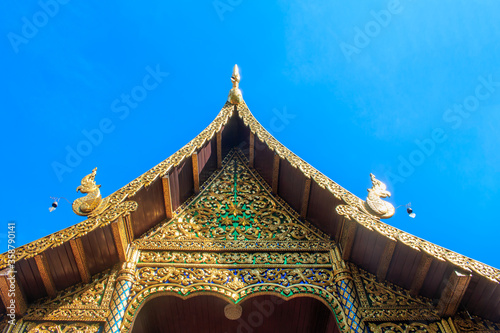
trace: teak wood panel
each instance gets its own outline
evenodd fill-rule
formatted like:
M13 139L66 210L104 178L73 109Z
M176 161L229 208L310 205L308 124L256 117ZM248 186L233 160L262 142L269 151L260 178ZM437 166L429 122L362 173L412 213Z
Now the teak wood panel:
M358 226L351 251L350 260L358 265L362 268L375 274L376 272L376 265L378 265L379 259L383 251L383 247L379 245L378 248L379 249L377 253L374 253L376 246L377 240L377 236L371 232L366 228L362 226ZM350 221L350 223L358 223L354 221ZM347 223L344 228L345 230L347 227Z
M420 295L433 299L439 299L441 290L440 287L441 282L449 272L447 272L449 266L446 262L437 260L433 260L429 269L429 271L422 287L420 291Z
M77 265L72 252L69 242L67 242L60 246L46 250L45 253L54 283L57 290L61 290L79 282L80 282L80 277Z
M270 187L272 184L273 168L274 156L274 152L267 147L264 143L257 138L255 138L255 159L254 164L257 171L268 184Z
M300 213L302 199L306 178L303 173L299 169L292 166L289 161L285 160L281 160L280 163L279 177L278 188L278 195L288 203L292 209L293 209L298 213Z
M200 187L206 181L217 168L217 160L216 141L214 137L210 142L206 143L204 147L202 147L198 153L198 167Z
M87 259L88 269L91 276L110 267L115 263L118 262L118 255L115 248L111 229L110 225L102 228L98 228L81 238L83 247Z
M136 201L138 205L137 210L131 213L130 217L132 222L133 232L136 238L138 237L155 225L166 218L165 205L164 205L162 180L159 176L154 182L147 187L144 187L138 191L135 195L130 198L130 200ZM192 170L190 176L192 183ZM189 166L191 162L189 158Z
M39 298L47 296L44 285L37 267L34 258L29 258L29 259L18 261L16 264L16 269L18 272L17 276L18 278L18 282L23 290L25 291L27 301L31 302Z
M341 201L335 198L331 192L324 188L322 188L313 180L311 184L309 202L307 212L306 220L330 235L338 241L340 237L338 230L342 220L340 216L336 213L335 208Z
M402 287L406 289L410 289L412 281L418 267L419 261L421 254L418 250L413 249L408 246L398 242L395 248L394 253L386 278L390 281L396 283Z
M467 290L462 301L462 303L469 312L474 313L485 313L489 319L498 322L500 321L500 292L497 283L488 280L473 274Z
M194 193L193 183L193 175L192 162L191 158L186 159L176 167L172 171L169 175L170 193L172 206L173 212L188 198Z

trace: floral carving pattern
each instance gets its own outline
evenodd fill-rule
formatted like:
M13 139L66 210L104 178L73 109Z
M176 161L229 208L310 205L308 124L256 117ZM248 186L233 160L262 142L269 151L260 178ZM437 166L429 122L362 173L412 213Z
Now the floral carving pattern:
M329 238L320 231L307 227L285 209L282 204L273 198L266 188L248 168L241 155L234 150L229 156L222 171L182 213L173 221L157 229L145 238L151 240L191 240L192 239L222 241L325 241Z

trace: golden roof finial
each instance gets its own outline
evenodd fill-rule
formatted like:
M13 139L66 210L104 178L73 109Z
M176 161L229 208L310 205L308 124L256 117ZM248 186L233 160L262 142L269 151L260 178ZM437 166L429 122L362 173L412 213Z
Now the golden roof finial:
M84 177L81 182L81 185L77 187L76 192L80 191L82 193L88 193L85 197L76 199L72 205L73 211L78 215L82 216L86 216L91 214L95 212L100 212L107 205L103 201L99 189L101 185L96 185L95 178L97 168L92 169L92 173Z
M231 79L233 86L233 87L230 91L228 98L228 102L235 105L239 104L244 101L243 100L242 94L239 88L240 77L238 65L237 67L236 63L233 69L233 73Z
M395 212L394 206L388 202L382 200L381 198L384 198L392 196L390 192L386 190L386 185L379 180L372 173L370 175L372 182L372 188L368 189L368 194L364 207L369 213L374 215L380 218L389 218L393 216Z

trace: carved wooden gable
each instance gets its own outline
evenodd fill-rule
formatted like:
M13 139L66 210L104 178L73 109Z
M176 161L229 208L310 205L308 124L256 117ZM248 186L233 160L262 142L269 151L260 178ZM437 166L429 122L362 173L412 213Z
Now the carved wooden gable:
M257 242L293 242L300 241L329 242L329 236L307 223L300 221L297 214L280 198L272 195L268 186L258 174L248 168L244 156L236 149L225 158L223 169L213 175L202 188L201 193L190 202L186 204L179 215L171 221L159 226L136 243L143 245L150 244L154 241L173 241L183 241L183 244L189 244L189 241L220 241L229 242L231 247L246 247Z

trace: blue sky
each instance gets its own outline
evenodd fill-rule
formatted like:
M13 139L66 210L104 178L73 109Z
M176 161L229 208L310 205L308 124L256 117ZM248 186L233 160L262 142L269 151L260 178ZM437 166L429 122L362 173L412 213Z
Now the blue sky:
M6 250L7 221L17 221L16 245L21 245L83 220L74 214L66 201L54 212L49 214L50 196L65 197L71 201L80 196L75 191L82 177L98 166L97 178L104 196L112 193L175 152L209 124L223 105L231 88L230 75L235 62L240 66L244 99L258 120L287 147L348 190L365 199L371 172L388 185L395 206L411 203L418 217L410 220L401 206L387 223L442 246L500 268L497 243L500 232L496 209L500 195L500 113L500 43L499 3L494 1L366 1L361 4L317 1L251 1L243 0L151 2L115 1L40 0L0 3L0 34L2 114L3 173L1 249Z

